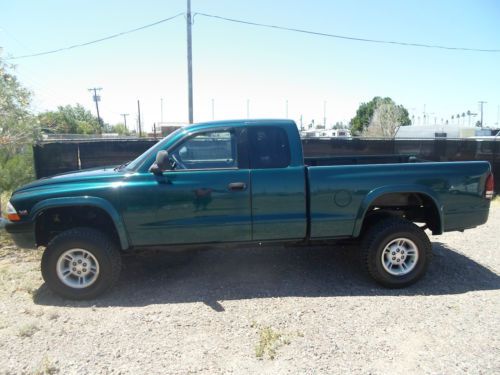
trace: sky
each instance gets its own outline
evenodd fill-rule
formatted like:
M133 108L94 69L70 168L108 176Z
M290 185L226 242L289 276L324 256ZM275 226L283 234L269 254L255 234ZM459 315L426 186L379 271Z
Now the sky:
M297 33L228 22L196 15L193 26L194 122L236 118L290 118L307 124L311 122L333 124L338 121L349 122L360 103L371 100L375 96L388 96L406 107L416 123L422 124L424 111L430 125L467 111L479 112L478 101L484 101L484 124L493 127L498 120L500 101L500 53L457 51L360 42ZM101 87L100 113L104 121L112 124L124 121L121 113L128 113L128 126L136 126L137 100L141 102L141 116L147 130L161 120L161 103L163 98L163 122L188 122L187 94L186 23L184 15L147 29L102 42L49 55L12 60L19 78L34 94L33 109L37 112L56 108L60 105L80 103L95 114L95 105L87 88ZM349 1L263 0L192 0L192 11L249 21L362 38L500 50L500 1L496 0L353 0ZM0 44L3 59L55 49L89 41L142 26L186 11L186 0L97 1L29 0L0 0Z

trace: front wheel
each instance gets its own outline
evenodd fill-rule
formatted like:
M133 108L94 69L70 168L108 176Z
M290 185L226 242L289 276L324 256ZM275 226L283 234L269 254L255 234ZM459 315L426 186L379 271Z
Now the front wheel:
M425 274L432 256L431 243L423 230L411 222L399 218L385 218L369 227L362 241L363 262L368 272L378 283L390 288L400 288L413 284Z
M48 245L42 257L41 268L43 278L51 290L63 297L76 300L91 299L97 297L115 284L119 277L121 266L121 255L115 243L102 233L94 229L88 228L75 228L57 235Z

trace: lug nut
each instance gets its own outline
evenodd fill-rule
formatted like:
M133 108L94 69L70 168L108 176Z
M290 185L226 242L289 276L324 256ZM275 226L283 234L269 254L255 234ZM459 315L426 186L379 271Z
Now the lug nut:
M398 259L397 262L400 262L400 259Z
M85 263L83 263L83 266L86 267L88 265Z
M398 254L400 251L400 249L397 249Z
M75 262L73 262L72 265L75 266L78 264Z
M83 268L82 272L83 270L83 272L87 272L87 269Z
M78 271L77 274L80 275L81 273L81 271Z
M393 255L397 254L393 251L392 254Z
M79 258L78 263L81 264L82 262L81 258L80 260Z
M392 256L392 260L395 260L397 258L393 257Z
M72 271L76 271L76 268L74 267L73 266Z

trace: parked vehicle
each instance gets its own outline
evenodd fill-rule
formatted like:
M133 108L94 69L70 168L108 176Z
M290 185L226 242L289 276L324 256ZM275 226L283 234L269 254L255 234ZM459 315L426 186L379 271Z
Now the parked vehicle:
M94 298L109 288L119 279L122 254L139 249L182 249L201 245L241 245L258 246L268 244L319 245L331 246L337 240L360 240L360 260L371 276L385 287L398 288L412 284L423 276L432 257L431 244L424 230L429 229L434 234L473 228L486 222L493 193L493 176L488 162L422 162L411 156L392 155L379 157L303 158L302 146L296 124L288 120L243 120L205 123L183 127L171 134L131 162L119 166L68 173L35 181L13 192L9 205L7 230L20 247L46 246L41 265L43 278L53 291L65 297L77 299Z

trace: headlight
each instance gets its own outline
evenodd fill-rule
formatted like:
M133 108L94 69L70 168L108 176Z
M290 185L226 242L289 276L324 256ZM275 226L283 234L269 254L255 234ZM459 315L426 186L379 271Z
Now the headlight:
M12 202L8 202L6 210L7 212L7 216L8 220L13 221L20 221L21 219L19 215L16 210L11 203Z

